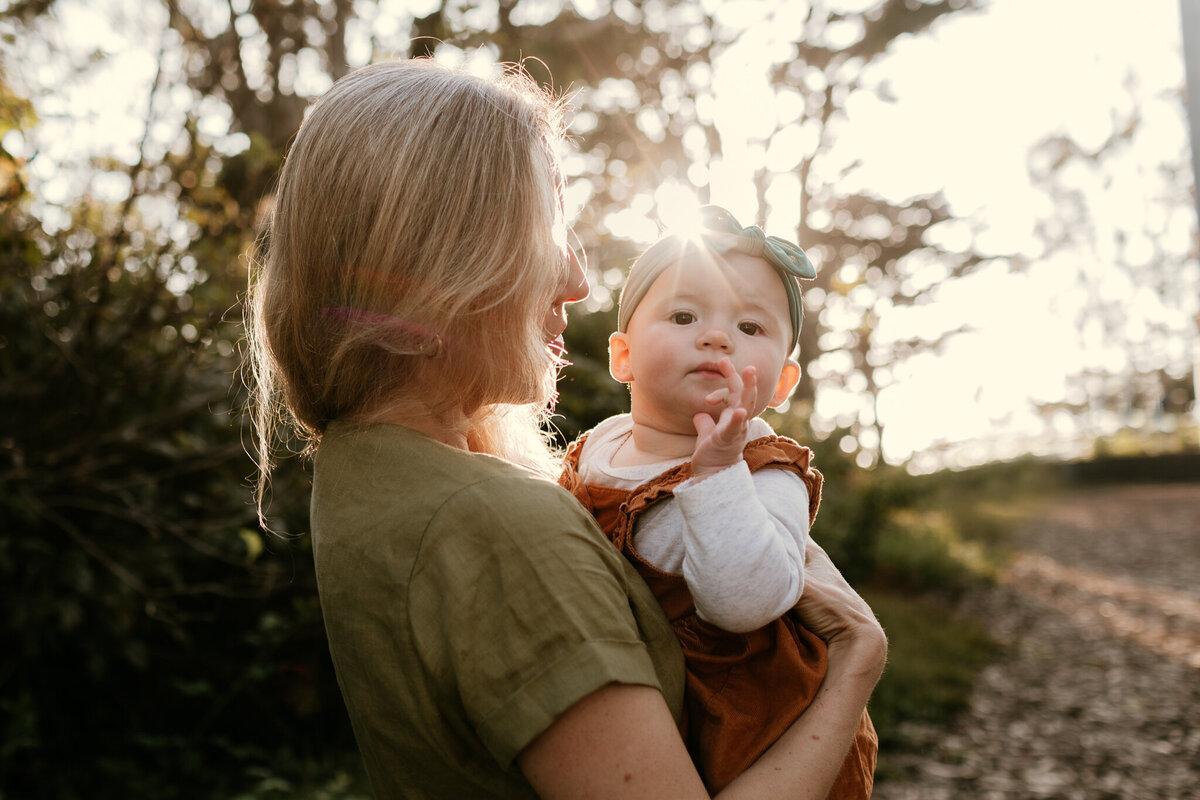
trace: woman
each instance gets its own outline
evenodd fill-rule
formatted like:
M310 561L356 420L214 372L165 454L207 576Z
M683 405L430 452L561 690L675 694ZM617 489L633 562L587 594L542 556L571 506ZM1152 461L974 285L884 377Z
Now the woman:
M556 150L561 141L560 110L518 67L493 80L471 77L423 60L366 67L342 79L310 110L283 168L263 266L252 275L250 300L261 501L280 422L305 440L314 456L312 534L319 589L334 666L377 798L542 797L666 798L707 796L677 731L684 677L678 645L652 594L572 497L552 483L553 460L537 424L552 395L568 304L587 296L585 273L567 246ZM825 797L883 665L887 645L873 616L817 548L809 553L809 588L797 608L809 626L829 641L829 674L814 703L773 748L719 796Z

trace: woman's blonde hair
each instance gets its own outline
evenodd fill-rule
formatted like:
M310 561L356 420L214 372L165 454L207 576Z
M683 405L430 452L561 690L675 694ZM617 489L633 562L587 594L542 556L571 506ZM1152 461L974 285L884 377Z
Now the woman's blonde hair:
M529 464L547 464L549 451L537 425L553 395L556 363L547 351L542 320L565 280L564 238L557 150L562 138L561 104L536 85L522 68L511 64L495 79L473 76L424 59L365 66L341 79L311 109L292 144L281 173L271 223L260 244L264 259L252 265L247 306L251 382L260 507L279 441L296 435L306 455L314 451L330 421L382 408L402 413L467 414L472 448Z

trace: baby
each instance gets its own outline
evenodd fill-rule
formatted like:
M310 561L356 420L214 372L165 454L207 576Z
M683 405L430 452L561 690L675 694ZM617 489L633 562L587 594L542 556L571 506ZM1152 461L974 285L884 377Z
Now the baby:
M788 613L803 593L805 540L819 505L823 476L810 465L811 451L775 433L758 415L788 399L801 374L793 358L803 316L799 278L814 279L815 271L802 250L755 227L743 228L728 211L712 205L702 210L705 231L695 241L669 235L651 246L635 261L619 301L618 330L610 336L610 373L630 388L632 413L609 418L570 446L561 481L596 517L602 529L647 580L671 622L684 650L687 674L684 738L710 791L717 792L749 767L803 711L815 696L826 669L825 644ZM870 798L878 740L866 712L829 798Z

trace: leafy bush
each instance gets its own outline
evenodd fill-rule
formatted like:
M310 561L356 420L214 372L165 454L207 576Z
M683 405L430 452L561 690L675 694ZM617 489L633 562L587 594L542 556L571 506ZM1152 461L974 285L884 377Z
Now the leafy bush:
M570 363L561 373L558 386L560 393L552 422L558 434L558 444L565 445L609 416L629 412L629 394L627 388L609 375L607 343L609 335L616 325L616 313L612 312L573 316L564 334L568 351L567 358Z
M5 643L0 659L0 791L14 797L223 797L254 781L248 767L319 757L325 747L353 750L353 743L329 665L306 537L265 535L258 527L245 479L250 466L233 409L238 329L224 318L240 282L233 241L208 241L215 263L227 258L227 273L204 274L190 254L177 252L165 234L142 230L135 213L90 202L62 231L48 231L16 202L0 211L0 482L0 504L7 512L0 534L0 636ZM296 470L276 481L280 527L297 534L307 525L307 480Z
M995 576L996 564L980 541L964 541L948 514L936 511L919 511L912 509L897 509L888 518L875 541L873 586L895 590L940 591L957 592Z

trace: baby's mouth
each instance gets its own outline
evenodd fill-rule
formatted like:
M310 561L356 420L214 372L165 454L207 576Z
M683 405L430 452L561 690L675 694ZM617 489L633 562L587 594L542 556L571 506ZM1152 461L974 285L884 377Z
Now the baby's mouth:
M692 374L697 374L706 377L714 377L719 378L723 377L718 363L714 362L704 362L692 370Z

